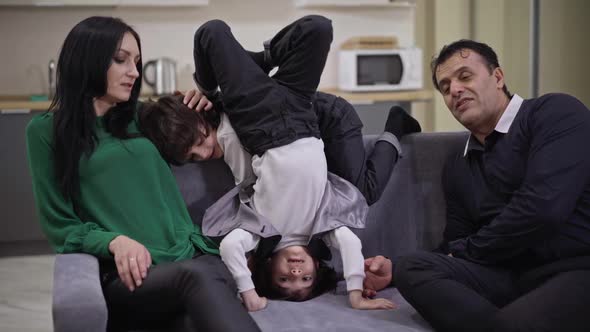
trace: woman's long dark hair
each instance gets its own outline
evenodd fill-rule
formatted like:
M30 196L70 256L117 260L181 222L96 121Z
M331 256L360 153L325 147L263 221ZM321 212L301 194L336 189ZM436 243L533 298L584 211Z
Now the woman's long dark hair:
M57 65L56 80L56 92L48 111L54 112L53 125L53 141L55 170L58 183L65 198L70 199L79 195L79 161L84 156L89 157L96 147L97 141L95 126L96 116L92 99L104 96L108 90L107 72L113 60L113 56L121 44L124 34L128 32L132 34L141 50L140 37L131 27L118 18L106 17L90 17L80 22L70 31L63 44ZM126 129L133 118L142 82L142 65L141 60L136 64L139 77L135 80L129 100L116 105L104 116L105 128L114 136L121 139L131 138Z

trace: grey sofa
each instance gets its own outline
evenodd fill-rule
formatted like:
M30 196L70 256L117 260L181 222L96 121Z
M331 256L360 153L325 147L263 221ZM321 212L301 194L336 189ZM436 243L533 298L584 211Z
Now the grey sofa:
M467 132L448 133L423 133L406 136L402 141L404 155L397 165L379 202L371 207L366 229L357 232L362 241L365 258L379 254L393 257L419 249L433 249L441 239L445 217L444 198L441 191L441 173L444 162L449 153L461 153L467 137ZM400 307L392 311L360 311L350 309L344 286L340 285L336 291L303 303L271 301L266 309L251 314L263 331L430 331L431 327L420 316L401 296L394 288L381 291L378 296L392 299ZM100 286L97 261L94 257L83 254L66 254L56 256L54 271L53 306L54 331L106 331L107 310ZM232 178L229 169L220 161L211 161L203 163L187 165L173 169L193 220L198 223L207 207L232 186ZM186 318L179 318L167 331L180 330L186 325ZM371 149L376 136L365 136L366 149ZM336 259L333 264L338 268L342 264Z

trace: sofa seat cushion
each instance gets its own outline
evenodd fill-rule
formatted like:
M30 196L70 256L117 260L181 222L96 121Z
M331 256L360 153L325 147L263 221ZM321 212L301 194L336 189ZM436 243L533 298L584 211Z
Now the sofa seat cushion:
M351 308L348 302L348 297L345 293L343 283L338 289L344 290L336 293L328 293L308 301L302 302L292 302L271 300L264 310L251 313L252 316L263 331L320 331L324 332L361 331L433 331L429 325L403 298L395 288L389 288L379 292L378 297L388 298L398 305L398 309L390 310L356 310Z

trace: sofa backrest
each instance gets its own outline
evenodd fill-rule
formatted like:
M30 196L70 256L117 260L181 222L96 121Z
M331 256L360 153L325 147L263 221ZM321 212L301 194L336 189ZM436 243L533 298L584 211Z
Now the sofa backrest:
M446 133L422 133L405 136L401 142L403 151L403 155L396 165L386 188L380 200L371 207L365 229L356 232L363 242L363 252L366 258L379 254L393 257L420 249L430 250L436 247L441 241L446 219L446 211L441 178L442 170L449 154L459 153L463 150L467 137L467 132L450 132ZM376 137L366 137L374 140Z
M432 249L440 243L445 223L445 207L441 184L441 172L448 155L452 153L459 153L463 150L467 137L467 132L453 132L449 133L424 133L408 135L402 141L403 156L397 164L380 200L371 207L365 229L355 231L362 240L364 257L380 254L392 257L419 249ZM227 165L221 159L187 164L181 167L172 166L172 169L193 221L199 225L206 209L227 191L234 187L233 177ZM366 150L371 150L377 136L371 135L364 137Z

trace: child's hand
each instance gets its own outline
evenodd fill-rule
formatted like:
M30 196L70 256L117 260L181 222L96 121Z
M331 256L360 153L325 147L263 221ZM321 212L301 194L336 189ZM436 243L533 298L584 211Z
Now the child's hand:
M363 298L361 290L354 290L349 292L349 298L352 308L357 309L366 310L391 309L395 309L397 306L392 302L386 299L381 298L373 299Z
M261 310L265 308L267 304L267 300L265 297L261 297L256 293L255 289L251 289L241 293L242 300L247 310L251 312Z
M186 105L191 109L193 109L198 112L200 112L204 110L207 111L211 110L213 106L212 102L208 100L208 98L197 89L191 89L183 93L179 91L175 91L175 95L184 95L183 102Z

